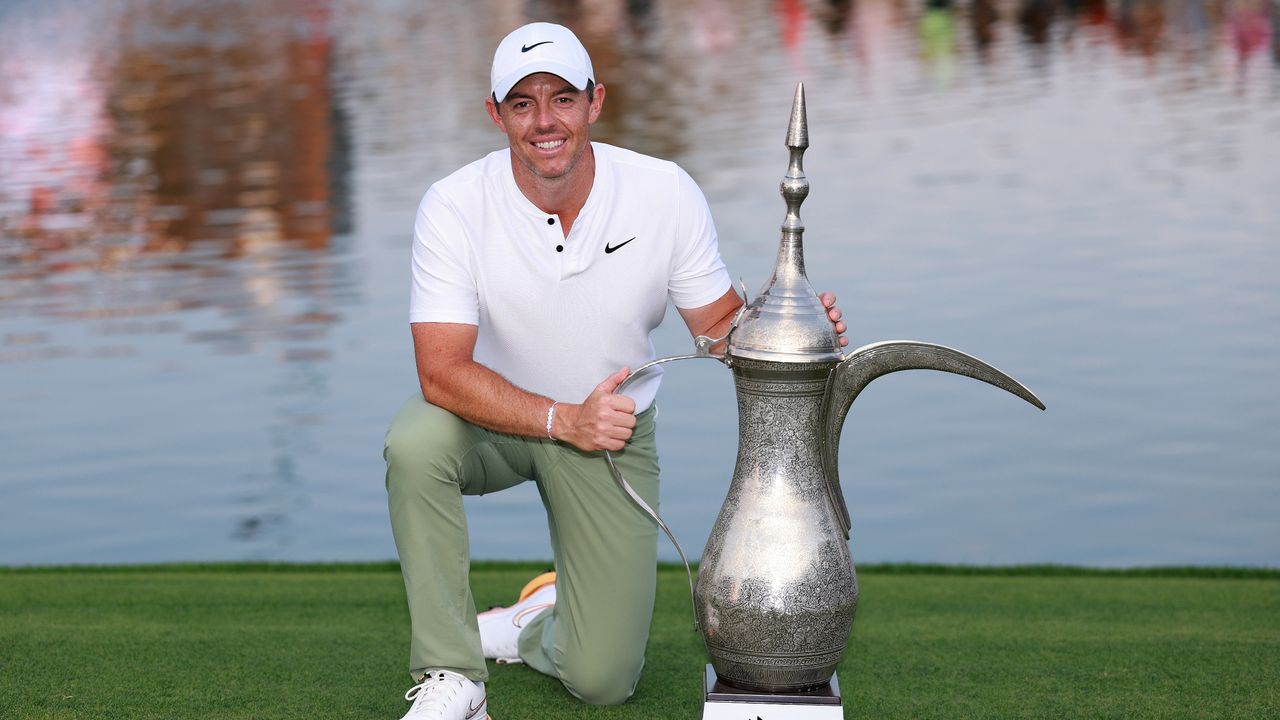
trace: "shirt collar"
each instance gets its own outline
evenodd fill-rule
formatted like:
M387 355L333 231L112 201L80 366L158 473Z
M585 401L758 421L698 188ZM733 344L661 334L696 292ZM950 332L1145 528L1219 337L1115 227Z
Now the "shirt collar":
M596 207L605 202L604 198L608 193L608 187L612 181L612 168L608 161L606 148L599 143L591 142L595 163L595 172L591 189L583 207L574 222L576 228L579 221L593 214ZM520 212L535 218L544 219L551 214L537 207L521 190L515 180L511 162L510 147L503 152L504 160L502 166L503 183L513 204Z

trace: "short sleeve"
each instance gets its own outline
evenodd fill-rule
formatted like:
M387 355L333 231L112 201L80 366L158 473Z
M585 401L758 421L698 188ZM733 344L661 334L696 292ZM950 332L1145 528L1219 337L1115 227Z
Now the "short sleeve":
M713 220L703 193L690 176L682 169L678 169L676 237L672 271L668 289L672 303L678 308L688 309L704 306L720 298L731 288L732 282L718 251L718 242Z
M441 322L479 325L479 305L475 279L470 267L469 257L470 245L465 226L454 209L433 185L422 198L415 220L412 253L412 276L410 292L410 322Z

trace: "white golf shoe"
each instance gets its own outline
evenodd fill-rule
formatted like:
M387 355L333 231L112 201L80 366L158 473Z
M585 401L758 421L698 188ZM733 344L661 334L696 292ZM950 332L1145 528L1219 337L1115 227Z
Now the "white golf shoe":
M484 683L473 681L460 674L448 670L432 669L425 673L420 683L406 692L405 699L413 703L408 711L401 720L490 720L487 711L487 700Z
M518 651L518 643L521 629L542 613L549 611L554 607L556 593L554 571L537 576L523 588L516 603L509 607L492 609L477 615L482 648L485 657L501 664L521 662Z

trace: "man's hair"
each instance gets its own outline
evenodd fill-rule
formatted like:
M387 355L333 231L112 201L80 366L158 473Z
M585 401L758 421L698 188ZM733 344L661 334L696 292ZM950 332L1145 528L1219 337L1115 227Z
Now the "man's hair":
M596 84L594 80L588 79L586 86L582 92L585 92L588 96L589 102L593 95ZM496 93L491 93L491 96L496 106L501 107L501 102L497 100Z

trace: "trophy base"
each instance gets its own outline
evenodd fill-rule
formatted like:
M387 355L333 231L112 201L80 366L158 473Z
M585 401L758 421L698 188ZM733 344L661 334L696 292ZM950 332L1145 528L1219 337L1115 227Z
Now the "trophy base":
M707 664L705 676L705 700L702 720L742 720L747 717L756 720L843 720L843 702L837 678L834 674L828 684L812 690L791 693L781 692L773 693L742 690L720 682L712 666Z

